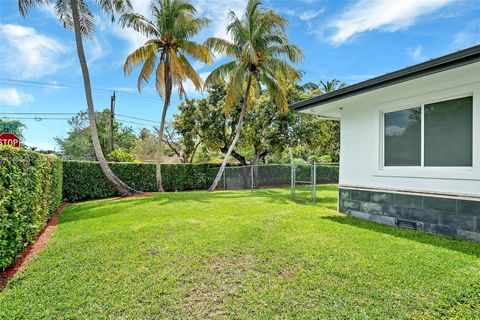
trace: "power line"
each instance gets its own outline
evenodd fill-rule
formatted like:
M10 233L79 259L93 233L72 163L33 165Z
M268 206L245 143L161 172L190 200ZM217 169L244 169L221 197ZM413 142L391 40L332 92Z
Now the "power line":
M79 113L71 113L51 112L0 112L0 115L76 115ZM116 114L117 116L126 118L131 119L157 124L157 122L152 120L136 117L118 114ZM119 121L126 122L126 120L119 119L121 120Z
M52 83L36 81L21 80L15 79L0 79L0 82L4 84L16 86L37 88L42 87L60 88L69 89L82 89L85 87L78 85L67 84L57 83ZM143 96L136 94L131 93L120 89L110 88L103 88L93 87L90 89L99 91L110 92L114 90L119 94L123 96L130 97L143 100L145 101L158 103L160 100L150 97Z
M31 120L40 121L38 122L45 120L59 120L66 121L64 120L69 120L72 118L48 117L21 117L15 116L16 117L6 116L2 118L8 120ZM135 124L146 127L151 125L148 124L131 121L125 120L121 120L118 122L126 123Z

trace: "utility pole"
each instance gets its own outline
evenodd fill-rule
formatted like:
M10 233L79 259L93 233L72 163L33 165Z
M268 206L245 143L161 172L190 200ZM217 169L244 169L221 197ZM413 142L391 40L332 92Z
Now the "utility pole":
M111 97L110 116L110 147L111 151L114 151L114 145L113 132L113 128L115 112L115 102L116 98L115 91L113 91L113 95Z

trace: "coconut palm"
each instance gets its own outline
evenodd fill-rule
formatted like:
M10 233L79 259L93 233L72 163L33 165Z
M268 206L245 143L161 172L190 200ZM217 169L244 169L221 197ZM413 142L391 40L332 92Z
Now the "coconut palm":
M233 11L229 12L230 23L227 27L227 31L232 40L217 38L210 38L204 43L215 52L229 56L234 59L222 65L211 72L206 81L207 86L211 86L219 81L227 79L227 94L225 98L225 108L228 113L232 105L243 98L241 109L234 138L229 147L216 177L208 191L214 191L223 174L228 160L239 139L245 114L251 108L255 97L260 91L262 84L274 100L278 108L286 112L288 108L286 93L286 81L300 78L300 73L287 62L298 63L303 57L300 48L290 43L285 33L286 23L285 19L271 10L263 8L259 0L249 0L244 15L240 19Z
M343 83L336 79L332 79L334 80L326 81L328 82L320 81L320 89L322 93L326 93L331 92L345 87L348 85L345 83Z
M152 6L152 21L137 13L127 13L121 16L121 22L124 27L131 27L146 36L148 40L140 47L127 57L124 66L124 71L128 76L138 65L143 65L139 74L137 85L139 92L148 82L150 77L154 74L156 91L164 100L163 109L158 134L156 156L156 167L157 187L158 191L163 192L161 169L161 158L163 151L163 139L166 114L170 103L173 86L177 87L181 99L185 96L184 82L188 80L192 82L195 88L199 90L203 88L203 81L188 60L187 56L207 64L212 63L212 57L208 48L189 39L199 33L201 29L209 24L211 20L196 17L196 10L189 2L182 0L157 0Z
M121 196L126 196L138 192L122 181L114 174L108 165L105 158L99 141L96 124L96 114L94 108L88 67L84 51L82 37L92 37L94 33L94 15L89 6L86 0L18 0L20 14L25 17L29 9L35 6L55 4L55 10L59 19L65 27L74 30L78 58L80 63L83 77L85 94L87 103L91 137L96 157L103 172ZM111 16L112 22L114 21L114 13L121 13L129 11L131 8L130 0L95 0L100 9Z

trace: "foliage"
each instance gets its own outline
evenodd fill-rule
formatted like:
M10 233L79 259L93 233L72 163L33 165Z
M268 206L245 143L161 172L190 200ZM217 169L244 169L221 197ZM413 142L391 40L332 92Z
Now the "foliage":
M242 166L251 163L266 162L268 157L271 162L290 163L288 149L292 148L294 157L308 161L314 160L321 161L339 161L339 140L340 128L338 122L318 119L313 116L299 113L292 111L284 112L276 108L268 92L263 91L257 99L250 111L245 117L242 135L237 146L231 154ZM235 127L241 107L239 103L233 105L230 113L226 114L224 105L226 93L225 85L217 84L208 89L208 97L196 100L188 100L177 107L179 112L175 117L172 125L182 145L195 146L198 142L211 154L226 153L235 133ZM312 96L311 92L305 92L290 84L287 88L288 103L292 103Z
M108 199L67 205L49 244L0 294L0 319L102 319L114 317L128 319L412 319L416 314L444 305L446 310L459 299L465 308L452 308L448 313L434 314L432 318L479 319L478 286L480 282L480 244L364 221L335 213L338 191L336 186L319 186L318 203L314 205L300 200L292 201L289 189L266 189L253 191L187 192L156 194L148 198ZM309 191L298 190L297 197L306 199Z
M96 199L116 196L118 194L105 177L102 172L97 162L79 161L64 161L63 166L63 192L64 198L70 201L76 201L90 199ZM218 166L214 164L162 164L162 170L164 177L164 186L166 191L179 191L197 189L206 189L208 184L212 182L215 170ZM148 192L152 192L157 191L156 186L156 179L155 164L143 163L109 163L114 173L121 179L137 190Z
M18 253L28 244L33 241L58 206L62 198L62 162L55 156L42 154L21 149L16 149L6 146L0 146L0 269L4 269L13 262Z
M156 136L149 130L145 128L142 128L139 133L138 138L134 142L134 146L132 150L132 156L135 160L142 161L150 161L155 158L156 148Z
M134 159L131 154L122 149L115 149L115 150L109 153L108 156L107 155L109 161L118 162L132 162L135 160Z
M80 112L69 120L70 129L67 133L67 137L63 138L54 138L60 147L61 152L66 159L95 159L95 155L91 138L87 112ZM113 130L114 148L123 150L127 153L133 149L135 143L136 137L131 127L123 125L117 121L113 121ZM110 109L105 109L101 112L97 113L96 122L98 135L101 147L104 152L108 151L113 152L110 149Z
M261 85L264 85L278 108L285 112L288 108L286 89L288 81L293 81L300 78L299 72L288 63L297 63L302 60L303 54L299 47L290 43L286 34L287 21L273 10L262 7L259 0L249 0L244 13L242 17L238 17L233 11L228 12L230 22L226 29L232 40L213 37L206 40L205 44L217 53L229 56L233 60L218 67L210 73L205 83L210 86L227 79L227 93L225 99L225 108L227 112L242 97L250 108L253 104L255 96L261 92Z
M185 95L184 83L187 79L191 81L197 90L201 90L203 86L203 81L188 60L187 56L201 62L209 64L213 61L209 48L190 39L200 32L202 28L209 24L211 20L196 17L196 9L186 0L154 0L152 4L151 12L153 20L148 19L141 14L131 12L123 14L120 20L123 27L129 27L143 34L148 40L140 47L127 57L124 66L125 74L129 74L137 67L143 64L138 79L137 85L139 92L148 83L148 79L154 74L157 93L162 97L169 95L173 84L177 87L180 97Z

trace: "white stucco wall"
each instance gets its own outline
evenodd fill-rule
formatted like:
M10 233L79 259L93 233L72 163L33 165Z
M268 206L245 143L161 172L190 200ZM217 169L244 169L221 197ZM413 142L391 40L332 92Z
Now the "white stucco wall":
M340 185L372 188L439 193L446 194L480 196L480 62L430 75L335 102L335 108L340 109L341 120ZM473 94L473 166L469 168L428 167L408 168L390 168L382 166L383 160L382 122L383 112L418 106L424 103L450 99Z

